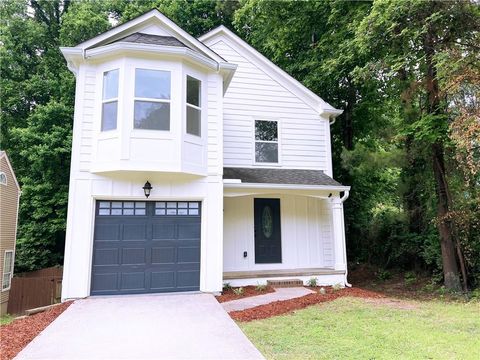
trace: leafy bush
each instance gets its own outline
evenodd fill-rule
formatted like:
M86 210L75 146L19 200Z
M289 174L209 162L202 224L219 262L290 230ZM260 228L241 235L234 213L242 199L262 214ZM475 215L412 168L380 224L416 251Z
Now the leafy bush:
M313 277L314 278L309 279L307 283L308 286L312 287L316 287L317 285L317 278Z
M408 286L410 286L417 282L417 278L415 272L411 271L405 273L404 278L405 284Z
M335 290L335 292L340 290L344 287L339 283L335 284L332 288L334 292Z
M267 285L261 284L257 284L257 286L255 288L256 291L262 292L266 291L267 287Z
M387 270L379 270L377 274L377 276L379 280L384 281L389 280L392 276L392 274Z
M238 287L240 288L234 288L233 291L235 295L239 296L243 296L245 292L245 291L243 287Z
M228 283L224 283L223 286L223 290L224 292L227 291L231 290L232 288L231 284L227 282Z

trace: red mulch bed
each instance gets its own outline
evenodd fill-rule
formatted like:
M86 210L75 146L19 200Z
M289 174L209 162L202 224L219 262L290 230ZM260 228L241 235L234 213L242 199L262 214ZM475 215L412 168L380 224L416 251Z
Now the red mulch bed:
M29 343L43 330L64 311L73 303L71 302L65 302L40 313L16 320L6 325L0 326L1 337L0 340L0 349L1 359L6 360L12 359Z
M348 296L352 297L369 298L384 298L385 296L379 293L374 292L357 288L346 288L335 291L331 288L326 288L326 294L316 293L293 299L275 302L240 311L235 311L228 313L234 320L246 322L254 320L263 319L275 316L292 312L299 309L302 309L308 306L316 304L335 300L340 297L344 297Z
M243 298L248 297L262 295L274 292L274 288L268 285L264 291L260 291L256 290L256 286L246 286L242 288L244 289L244 295L236 295L233 291L234 288L230 289L227 290L222 292L222 295L216 297L217 301L221 303L224 302Z

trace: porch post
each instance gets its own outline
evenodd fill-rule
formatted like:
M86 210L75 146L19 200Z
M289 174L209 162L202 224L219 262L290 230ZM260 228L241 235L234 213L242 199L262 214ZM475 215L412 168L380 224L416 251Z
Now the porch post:
M345 236L344 219L343 204L338 195L332 199L332 218L333 228L334 248L335 266L335 270L346 270L346 255Z

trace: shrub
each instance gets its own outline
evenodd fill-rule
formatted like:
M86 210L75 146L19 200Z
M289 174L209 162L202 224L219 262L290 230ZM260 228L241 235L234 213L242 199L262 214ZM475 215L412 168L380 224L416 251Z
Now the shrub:
M392 275L391 274L388 270L379 270L377 274L378 279L382 281L385 281L390 279Z
M344 287L339 283L336 284L332 287L333 291L338 291L342 289Z
M243 296L245 292L244 288L242 287L237 288L233 289L234 294L238 296Z
M224 292L227 291L231 290L232 288L231 284L227 282L228 283L224 283L223 286L223 290Z
M309 279L307 283L308 286L312 287L316 287L317 285L317 278L313 277L314 278Z
M267 287L267 285L259 284L257 284L257 286L255 288L256 291L262 292L266 291Z
M405 273L404 278L405 284L408 286L412 285L417 282L417 278L415 272L411 271Z

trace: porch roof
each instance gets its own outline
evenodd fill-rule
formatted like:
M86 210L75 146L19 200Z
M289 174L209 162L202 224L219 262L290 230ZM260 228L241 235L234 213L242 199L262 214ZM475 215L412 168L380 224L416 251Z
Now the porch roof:
M277 169L255 168L224 168L223 180L239 180L243 183L254 184L302 185L342 187L342 184L330 177L320 170L290 169Z

